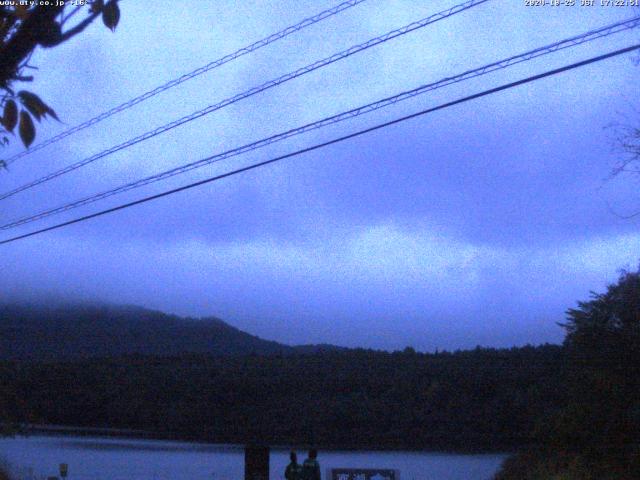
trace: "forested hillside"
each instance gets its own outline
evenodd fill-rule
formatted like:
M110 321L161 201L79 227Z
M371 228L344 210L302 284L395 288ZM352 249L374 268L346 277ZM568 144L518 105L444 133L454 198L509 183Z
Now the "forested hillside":
M262 441L271 444L313 444L323 447L362 448L390 448L481 451L519 449L519 454L507 461L498 478L505 480L572 479L632 479L640 469L640 363L640 272L623 272L617 283L567 312L565 344L505 349L477 348L473 350L424 354L410 348L394 353L359 349L317 351L280 346L242 333L216 320L206 325L249 341L249 345L279 346L262 354L213 355L204 353L109 355L103 357L64 355L57 359L0 360L0 424L40 423L86 427L126 428L148 431L159 437L240 443ZM150 318L142 320L148 331L166 321L153 339L168 338L170 321L178 329L193 321L171 317L155 324ZM32 330L31 335L42 345L53 340ZM89 327L107 328L104 319L93 323L80 314ZM114 331L126 332L122 325L131 325L130 320L114 323ZM135 330L123 334L128 339L136 338ZM105 339L98 334L95 343ZM37 325L32 318L26 325Z
M44 363L3 362L0 367L0 382L4 392L11 392L12 417L17 421L83 426L146 429L166 437L189 438L221 442L244 442L259 439L274 444L314 444L325 446L388 448L487 450L511 448L529 443L535 420L540 413L550 413L562 402L558 376L563 354L559 346L543 346L499 350L483 349L454 353L420 354L408 349L404 352L390 353L361 350L308 355L224 357L190 356L157 358L141 356Z
M11 305L0 305L0 360L52 360L137 354L146 355L175 355L187 353L220 355L273 354L289 354L297 352L312 352L337 347L312 345L293 347L262 339L239 330L216 318L184 318L138 307L86 304L80 305L37 306Z

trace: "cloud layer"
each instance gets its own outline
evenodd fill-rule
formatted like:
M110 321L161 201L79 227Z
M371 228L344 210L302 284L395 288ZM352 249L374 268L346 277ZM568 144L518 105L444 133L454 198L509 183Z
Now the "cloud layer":
M430 115L278 164L123 212L3 247L0 289L3 300L58 298L133 303L187 315L216 315L249 332L288 343L327 343L397 349L408 345L427 350L561 341L564 311L614 279L618 268L635 265L640 257L638 219L624 220L611 212L634 212L640 204L635 182L604 182L620 154L612 148L611 121L635 121L637 67L631 57L623 57ZM320 118L635 14L633 9L580 8L528 9L516 2L496 1L366 52L102 160L86 168L1 203L0 217L10 220ZM65 122L76 124L116 104L329 6L312 1L184 2L179 4L122 2L122 21L115 35L96 24L75 41L33 57L40 69L33 89L54 106ZM21 161L0 180L3 192L138 134L323 57L451 5L447 2L394 1L370 1L266 49L198 78ZM100 204L106 207L290 151L484 89L630 44L638 37L632 31L438 91L357 120L312 133ZM37 132L42 140L66 127L44 123ZM96 206L57 217L56 221L92 211Z

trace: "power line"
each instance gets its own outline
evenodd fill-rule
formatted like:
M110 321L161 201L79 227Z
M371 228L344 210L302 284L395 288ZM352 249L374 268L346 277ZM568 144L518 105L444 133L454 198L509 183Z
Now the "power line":
M94 213L38 230L0 241L0 245L6 244L57 229L141 204L232 176L322 148L415 118L427 114L499 92L571 70L640 49L640 44L628 47L552 70L493 88L427 109L343 136L267 160L186 185Z
M313 63L229 98L150 131L75 163L1 195L0 201L23 191L29 189L87 165L109 155L149 139L237 102L333 63L365 50L424 27L486 2L490 0L469 0L460 4L374 38L326 58Z
M443 87L481 76L520 63L545 55L636 27L640 24L640 16L596 29L517 55L450 77L418 87L414 89L328 117L218 154L119 186L75 201L70 203L15 220L0 226L0 230L6 230L42 219L60 213L93 203L100 200L144 186L220 161L314 130L359 116Z
M307 18L298 23L222 57L142 94L65 131L9 158L4 162L8 165L20 158L27 156L47 146L57 142L71 135L96 124L116 114L132 107L167 90L198 76L286 37L303 29L340 13L365 1L366 0L348 0L334 7Z

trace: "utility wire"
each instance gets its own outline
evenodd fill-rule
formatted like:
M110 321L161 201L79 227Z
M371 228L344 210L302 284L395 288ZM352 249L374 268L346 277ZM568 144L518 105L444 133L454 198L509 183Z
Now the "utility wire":
M330 17L338 14L365 1L366 0L348 0L336 6L305 19L298 23L266 37L254 43L222 57L142 94L102 113L84 122L66 130L30 148L12 156L5 161L7 166L17 160L82 130L98 123L118 113L128 109L171 88L259 49Z
M365 50L424 27L486 2L490 0L469 0L465 2L374 38L345 50L284 75L198 111L138 136L85 159L77 162L6 193L0 195L0 201L25 190L29 189L82 167L109 155L149 139L237 102L331 64Z
M163 180L220 161L246 153L283 140L298 135L365 114L437 89L496 71L545 55L636 27L640 25L640 16L590 31L560 41L471 70L427 84L405 92L304 125L191 163L167 170L78 200L0 225L0 231L6 230L99 201L103 199Z
M405 116L343 136L280 156L186 185L94 213L80 217L45 228L0 241L0 245L9 243L74 224L141 204L219 180L303 154L384 128L427 114L522 85L601 61L640 49L640 44L628 47L552 70L493 88Z

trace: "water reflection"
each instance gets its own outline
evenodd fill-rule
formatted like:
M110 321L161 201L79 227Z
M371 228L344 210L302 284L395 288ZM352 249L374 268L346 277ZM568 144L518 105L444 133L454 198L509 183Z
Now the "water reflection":
M0 453L12 466L16 474L38 480L58 474L58 465L63 462L69 465L69 480L238 480L243 478L244 452L242 445L215 445L198 443L80 437L56 437L34 436L0 439ZM506 456L498 454L484 455L469 455L415 452L337 451L320 451L319 456L323 479L327 478L328 468L372 468L399 469L401 480L483 480L491 478ZM283 473L288 461L288 449L272 449L270 459L271 480L283 480ZM300 451L300 455L303 459L307 452Z

